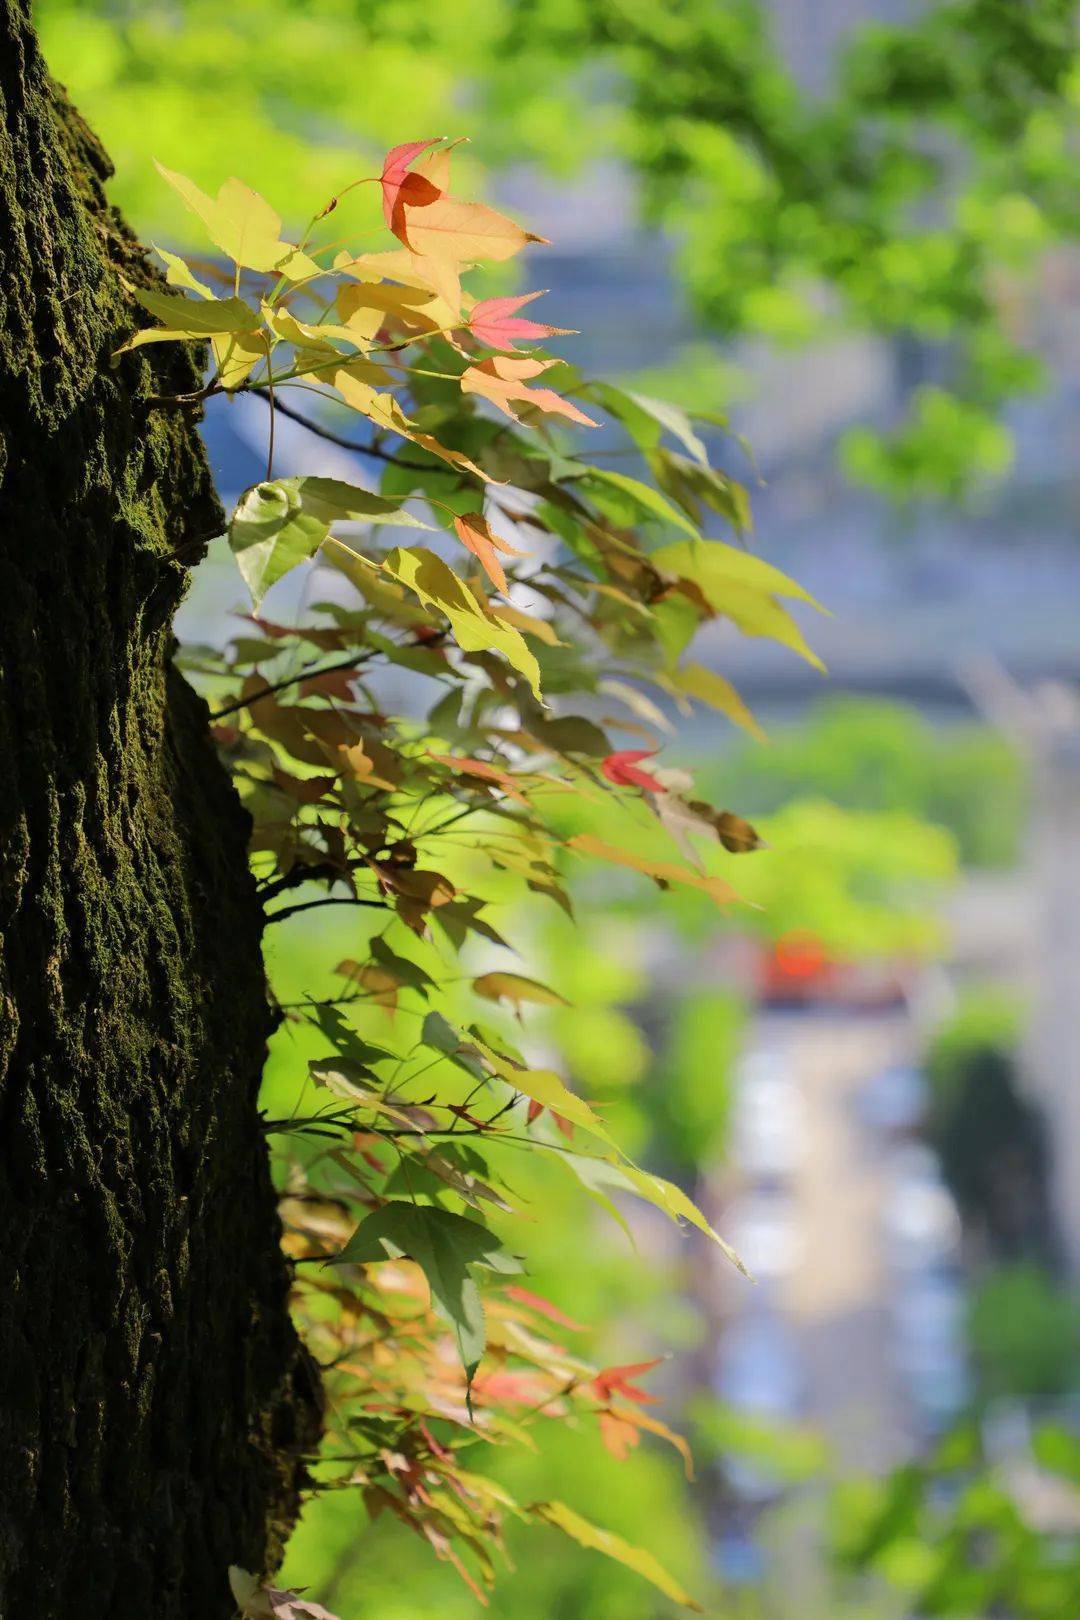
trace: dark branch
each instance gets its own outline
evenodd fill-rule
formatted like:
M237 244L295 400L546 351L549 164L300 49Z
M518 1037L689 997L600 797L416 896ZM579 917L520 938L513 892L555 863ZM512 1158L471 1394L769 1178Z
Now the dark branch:
M224 706L211 714L211 720L215 722L257 703L263 699L302 681L341 670L358 667L376 655L377 649L369 649L359 653L351 653L346 657L326 665L310 664L291 676L265 685L254 693Z
M266 391L252 389L276 411L326 441L354 453L382 461L409 470L424 472L441 472L451 476L456 476L451 468L441 468L434 462L421 463L389 452L374 444L360 444L334 432L283 402L279 394L271 401Z
M297 914L321 907L337 905L350 905L380 909L389 909L386 901L348 896L326 897L285 907L268 915L265 920L267 924L280 921Z

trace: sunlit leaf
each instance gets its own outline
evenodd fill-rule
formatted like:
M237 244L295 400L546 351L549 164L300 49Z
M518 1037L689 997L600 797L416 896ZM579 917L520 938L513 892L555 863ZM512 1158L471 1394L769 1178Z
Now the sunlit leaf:
M692 662L684 665L671 675L671 684L676 690L710 705L761 741L767 740L764 732L731 683L718 673Z
M473 335L488 346L499 349L514 349L519 341L534 341L555 335L572 335L569 329L546 325L518 315L520 309L543 295L541 291L528 294L483 300L476 303L469 314L468 326Z
M529 1511L544 1522L562 1531L583 1546L597 1551L637 1573L682 1607L701 1613L701 1606L668 1573L651 1553L628 1543L620 1537L593 1524L559 1501L534 1503Z
M513 402L528 405L547 414L558 415L585 426L596 426L595 420L548 387L536 388L529 386L530 380L540 375L559 362L539 360L526 356L494 355L488 359L467 367L461 378L461 392L477 394L487 399L512 420L521 420Z
M683 529L701 545L697 531L684 514L666 500L658 491L629 475L607 468L591 468L577 481L581 487L601 500L606 489L623 498L640 517L658 519L664 523ZM652 553L652 561L660 554Z
M427 528L427 524L403 510L399 504L337 479L297 476L268 481L252 487L239 502L229 527L230 544L256 605L271 586L302 561L314 555L336 521L359 521Z
M524 1003L565 1006L569 1005L559 993L535 980L523 975L500 971L493 971L482 975L473 980L473 991L484 998L494 1001L506 1001L518 1008Z
M470 1379L482 1357L485 1343L485 1323L480 1294L469 1268L475 1266L505 1274L521 1271L520 1262L505 1249L497 1237L481 1224L441 1209L394 1200L366 1217L340 1252L332 1257L332 1264L366 1264L404 1256L415 1261L425 1273L431 1293L432 1307L451 1325L462 1363Z
M194 292L201 297L210 299L213 295L211 289L198 279L184 259L173 253L154 244L154 250L166 266L166 279L169 285L181 288L187 291Z
M164 323L161 328L146 329L135 334L115 352L119 354L149 343L189 339L203 339L222 334L233 334L258 329L259 315L243 299L232 297L227 299L203 298L194 299L161 291L155 288L135 288L134 293L139 302Z
M422 548L397 548L383 561L385 571L406 585L423 601L447 615L457 644L466 652L486 649L498 652L527 680L535 696L540 697L540 673L538 664L520 634L510 626L496 624L484 613L468 588L438 556Z
M471 512L454 518L454 530L467 549L475 555L495 588L505 593L507 589L507 582L504 570L497 553L515 556L525 555L522 551L506 541L494 531L481 513Z
M188 178L157 163L158 170L191 210L202 220L212 241L240 266L262 272L276 271L293 281L320 274L319 265L291 244L280 239L281 219L263 198L235 177L223 183L215 198L211 198Z
M719 876L704 876L672 862L656 860L617 848L589 833L572 835L567 846L581 854L638 871L664 885L673 883L695 888L706 894L718 904L723 905L739 899L738 892Z

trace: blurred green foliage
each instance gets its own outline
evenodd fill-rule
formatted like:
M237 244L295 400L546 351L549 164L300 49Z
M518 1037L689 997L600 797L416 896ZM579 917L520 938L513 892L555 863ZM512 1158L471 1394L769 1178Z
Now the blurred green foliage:
M996 1268L978 1282L969 1301L968 1334L983 1397L1018 1397L1045 1401L1075 1391L1080 1384L1080 1297L1059 1285L1041 1268L1031 1263Z
M116 193L143 232L186 233L147 166L147 150L204 183L234 169L298 219L302 198L332 193L374 163L381 146L441 130L471 134L486 166L531 163L560 174L613 161L637 174L645 217L674 242L678 269L699 317L722 338L757 334L783 346L853 329L903 336L929 352L942 385L915 393L909 418L879 437L860 427L843 450L848 471L891 495L958 495L969 482L1004 470L1009 441L993 415L1006 396L1038 386L1040 369L1015 339L1016 290L1048 247L1075 236L1080 215L1071 150L1080 86L1072 0L941 0L901 24L867 23L847 33L821 95L802 86L773 40L767 5L741 0L469 0L436 7L427 0L211 0L49 0L38 20L53 67L101 133L118 166Z
M770 814L799 795L820 796L849 811L902 813L923 819L952 833L964 866L1006 868L1017 861L1025 808L1025 772L1015 752L1000 735L981 725L934 726L903 705L878 700L835 698L821 702L795 725L772 729L768 747L741 745L713 762L702 783L751 818Z
M1075 1512L1046 1479L1042 1489L1030 1473L1018 1478L986 1456L976 1429L965 1429L948 1436L924 1461L906 1466L883 1478L848 1481L836 1494L833 1506L833 1536L839 1566L851 1573L884 1581L905 1599L897 1614L966 1620L999 1615L1007 1620L1064 1620L1080 1607L1080 1541L1075 1532ZM1064 1478L1075 1477L1077 1442L1059 1430L1035 1435L1033 1449L1042 1466Z

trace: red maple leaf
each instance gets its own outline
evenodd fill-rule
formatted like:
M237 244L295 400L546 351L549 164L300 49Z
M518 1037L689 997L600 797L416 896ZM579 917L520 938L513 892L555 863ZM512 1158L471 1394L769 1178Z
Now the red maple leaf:
M382 193L384 217L389 228L399 236L398 202L402 188L407 179L411 165L420 154L439 143L445 137L438 137L425 140L408 142L394 147L386 154L381 174ZM437 193L436 188L431 187L432 199ZM419 181L423 178L416 175L415 180Z
M654 751L644 750L625 750L609 754L601 763L602 774L615 785L634 785L654 793L664 792L663 784L656 778L638 767L639 761L654 757Z
M649 1372L665 1358L658 1357L642 1363L622 1365L601 1370L592 1381L592 1387L598 1398L604 1401L609 1400L612 1394L618 1394L627 1399L644 1404L653 1404L658 1399L630 1381L633 1377Z

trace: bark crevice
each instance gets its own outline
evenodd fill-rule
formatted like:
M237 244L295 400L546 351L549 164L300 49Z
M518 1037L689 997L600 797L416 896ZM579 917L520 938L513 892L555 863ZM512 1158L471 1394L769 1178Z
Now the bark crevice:
M247 820L211 747L205 707L170 665L170 621L188 576L171 553L221 522L204 455L188 413L147 410L145 396L198 386L192 361L172 346L109 358L140 317L128 286L155 274L103 193L109 163L92 134L46 75L23 0L0 0L0 1232L0 1616L228 1616L227 1564L268 1570L279 1555L318 1428L316 1383L287 1316L288 1280L256 1100L269 1023L261 960L261 912L246 862Z

